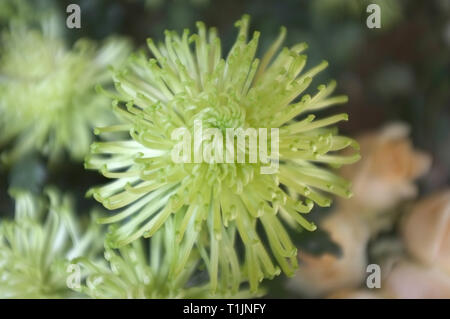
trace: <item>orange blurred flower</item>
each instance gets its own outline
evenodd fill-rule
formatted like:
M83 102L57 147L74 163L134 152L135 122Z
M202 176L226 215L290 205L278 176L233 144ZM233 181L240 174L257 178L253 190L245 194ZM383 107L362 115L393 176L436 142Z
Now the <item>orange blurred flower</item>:
M411 211L405 218L402 224L402 234L405 247L411 255L427 265L431 265L443 268L450 273L450 189L434 194L418 202Z
M382 284L382 289L389 295L396 298L405 299L429 298L433 299L438 298L450 298L450 276L437 267L431 267L404 260L395 265Z
M341 201L341 205L380 211L391 208L402 200L414 197L417 192L416 186L413 184L414 180L422 175L429 169L431 161L429 155L414 149L408 137L409 129L406 125L399 123L392 123L377 131L366 134L357 139L360 145L362 160L355 164L342 168L342 174L352 181L354 197L346 202Z
M363 281L366 275L366 267L367 263L366 248L369 233L366 228L365 224L349 215L341 214L333 214L324 221L321 227L328 232L332 240L340 246L342 252L341 256L337 256L327 253L317 256L304 253L299 254L300 265L295 277L290 284L291 288L300 292L309 297L323 296L339 289L350 289L359 286Z

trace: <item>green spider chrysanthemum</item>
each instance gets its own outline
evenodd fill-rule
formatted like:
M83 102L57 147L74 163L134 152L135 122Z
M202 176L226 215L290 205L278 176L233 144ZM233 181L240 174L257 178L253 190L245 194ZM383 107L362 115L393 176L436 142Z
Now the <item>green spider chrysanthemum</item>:
M61 39L56 36L55 26L50 22L42 27L44 31L28 29L20 24L12 24L11 29L3 33L0 55L0 146L14 140L14 149L3 153L3 160L10 162L29 151L37 150L53 159L66 149L73 159L82 159L88 151L92 140L91 135L92 127L111 124L113 118L108 110L109 101L95 93L95 84L100 83L106 84L110 83L109 65L119 63L124 60L129 51L127 41L111 38L102 46L97 48L95 44L87 40L78 40L70 51Z
M176 270L184 256L179 254L182 249L176 241L176 221L171 217L165 224L162 230L158 232L149 240L138 239L129 245L122 247L117 250L106 247L104 254L109 266L104 263L92 262L86 258L80 258L73 260L74 264L82 265L89 274L80 289L81 292L93 298L135 299L172 298L204 298L211 297L209 283L200 281L201 276L196 272L199 261L199 254L191 254L188 260L179 271ZM246 298L253 296L246 290L242 290L231 295L226 294L221 297ZM222 295L214 295L215 298Z
M114 97L114 111L123 118L125 124L97 129L97 133L128 132L131 139L127 140L94 143L91 147L91 154L86 161L86 168L99 169L104 176L115 179L111 184L91 189L90 193L108 209L123 209L120 213L101 221L107 223L120 223L109 234L108 241L111 245L123 246L143 236L151 237L173 213L182 220L177 231L177 240L181 242L187 236L190 243L200 245L207 265L213 291L222 282L235 289L243 276L249 280L252 289L256 289L260 279L278 274L280 269L273 263L272 255L285 273L292 274L297 265L296 251L282 222L297 223L310 231L316 228L301 215L309 212L315 203L321 206L330 206L331 200L325 193L350 196L349 183L331 172L324 165L336 166L356 162L360 154L342 155L335 153L349 146L357 149L357 143L352 139L338 135L328 126L348 118L345 113L316 120L312 113L331 105L347 102L345 96L329 97L335 87L335 82L320 86L316 95L301 95L309 86L313 77L327 66L326 61L302 73L306 60L304 43L283 50L273 59L285 37L285 28L261 60L254 58L260 33L255 32L251 41L247 40L249 18L245 15L237 24L240 32L226 59L222 58L220 41L214 28L207 31L203 23L198 23L198 33L190 36L187 30L180 36L174 32L166 32L165 42L157 46L149 39L148 45L156 59L147 60L144 54L134 56L127 70L115 74L114 80L119 95ZM279 170L274 174L261 174L262 163L173 163L171 154L176 142L170 138L178 127L186 127L192 132L195 121L201 121L204 127L213 127L223 131L229 128L279 128ZM243 246L244 270L239 267L241 258L236 246ZM261 237L258 229L261 225L266 235Z
M4 219L0 221L0 298L64 298L81 296L68 288L67 283L68 274L67 269L72 258L83 256L92 258L99 253L102 246L102 235L99 227L92 223L84 233L74 214L70 198L66 196L62 197L54 190L47 190L48 200L37 198L29 193L15 190L13 194L16 200L15 217L13 221Z

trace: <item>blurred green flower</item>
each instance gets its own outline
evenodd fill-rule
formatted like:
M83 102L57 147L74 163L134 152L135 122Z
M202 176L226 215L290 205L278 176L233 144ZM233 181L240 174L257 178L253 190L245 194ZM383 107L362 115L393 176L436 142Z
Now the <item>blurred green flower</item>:
M108 84L111 80L107 69L108 65L122 63L130 47L127 41L116 39L109 39L99 48L92 42L85 40L78 40L71 50L67 49L63 41L55 35L55 27L48 23L42 32L25 28L20 24L13 24L8 32L3 32L0 61L0 146L13 141L12 150L2 153L3 160L10 162L32 150L36 150L54 159L66 150L73 159L81 159L87 152L92 139L91 130L93 126L111 123L112 118L108 108L109 103L106 98L95 94L95 83Z
M0 298L57 298L80 297L67 287L67 268L71 259L81 256L92 258L99 253L102 246L102 235L98 226L92 222L85 232L81 224L73 213L73 206L69 196L61 196L55 189L49 189L46 193L48 198L38 198L24 191L15 190L11 192L16 201L15 208L15 216L13 221L4 219L0 220Z
M201 280L201 276L198 274L199 258L198 253L191 254L187 262L179 264L184 257L183 248L176 240L176 222L171 218L165 223L164 227L153 236L151 240L138 239L129 245L122 247L117 250L106 247L104 256L109 266L104 263L92 262L86 258L78 258L72 261L76 264L82 265L89 274L79 291L93 298L135 299L172 298L206 298L211 297L209 283ZM222 295L214 295L213 298L222 297L247 298L254 296L246 290L242 290L231 295L226 292Z
M13 21L19 21L28 23L32 22L36 22L43 18L48 18L56 13L56 9L52 0L32 0L34 1L26 0L2 0L0 3L0 23Z
M249 17L245 16L237 23L239 34L226 59L222 59L221 44L215 29L207 31L203 23L198 23L199 33L189 36L188 29L180 36L174 32L166 32L165 42L157 46L149 39L148 46L156 58L148 60L143 53L134 55L127 70L115 74L114 79L119 96L114 96L114 111L124 120L124 124L96 129L96 133L128 132L131 139L125 140L93 143L86 164L87 168L100 170L103 175L116 180L108 185L91 189L90 193L108 209L124 209L113 217L102 219L106 223L119 223L108 236L108 244L117 247L124 246L143 236L151 238L173 213L182 221L176 231L178 243L187 236L192 244L201 245L202 256L206 262L213 292L223 283L235 290L243 278L248 278L252 290L256 290L259 282L265 277L272 277L281 272L272 260L271 253L286 274L292 275L297 266L297 252L281 220L312 230L316 228L301 215L310 212L315 201L319 206L329 206L331 201L326 192L346 197L351 195L348 182L334 174L323 165L337 166L352 163L359 159L359 154L341 155L335 153L348 147L358 148L354 140L336 134L336 130L327 127L348 118L345 113L316 120L312 113L331 105L347 102L346 96L330 97L336 86L335 82L319 86L316 95L301 94L309 87L313 77L328 66L325 61L303 73L307 56L301 53L308 47L303 43L284 49L273 59L283 41L286 31L282 28L280 35L261 60L255 58L259 35L257 31L248 42ZM171 139L172 132L179 127L187 127L192 132L196 120L202 121L204 127L214 127L223 131L228 128L279 128L279 171L274 174L260 174L261 163L174 163L171 158L171 152L177 142ZM245 264L242 274L237 249L238 242L243 244ZM262 225L268 242L263 241L257 231Z

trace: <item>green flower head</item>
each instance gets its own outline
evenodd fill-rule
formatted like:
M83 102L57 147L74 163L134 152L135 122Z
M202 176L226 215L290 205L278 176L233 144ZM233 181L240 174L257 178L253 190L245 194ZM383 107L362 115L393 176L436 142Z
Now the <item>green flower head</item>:
M107 68L109 64L122 62L128 51L128 42L116 39L108 39L103 46L97 48L95 44L87 40L78 40L70 51L59 37L54 36L53 26L49 22L44 32L28 29L20 24L12 24L10 30L3 33L0 60L0 145L14 141L13 149L3 153L3 160L10 162L27 152L36 150L53 159L65 150L75 159L82 159L88 151L91 140L91 129L97 125L106 125L112 121L112 116L108 111L109 100L95 93L95 84L99 83L107 85L110 81L110 76Z
M309 230L314 230L315 226L303 217L314 205L329 206L331 202L329 194L350 197L349 183L333 173L326 167L352 163L359 159L359 154L342 155L337 152L350 146L357 150L357 142L339 135L329 126L348 118L345 113L316 120L313 113L331 105L346 103L346 96L330 96L337 85L334 81L318 87L318 92L312 95L305 93L315 75L327 67L326 61L304 72L307 57L303 53L307 46L303 43L279 50L287 31L283 27L279 36L261 60L255 58L260 32L254 32L253 37L248 39L249 17L245 16L235 24L239 29L237 39L226 57L222 57L221 43L214 28L207 30L203 23L197 23L198 34L190 35L187 29L181 35L167 31L164 42L158 45L148 39L148 45L155 58L148 60L142 52L133 56L127 69L116 73L114 79L118 94L114 96L114 112L123 119L125 124L98 128L95 133L107 134L118 131L128 132L128 139L93 143L85 164L87 168L97 169L106 177L115 180L107 185L91 189L90 193L107 208L112 210L121 209L114 216L101 220L106 223L117 223L108 236L108 244L119 247L126 245L141 237L152 237L173 214L180 220L176 233L176 241L197 243L207 266L213 291L223 283L235 290L242 277L248 279L252 290L257 290L258 282L267 277L272 277L280 273L279 266L287 275L292 275L297 266L297 252L285 228L285 224L298 224ZM226 132L230 129L266 128L269 132L278 128L278 140L270 138L268 153L269 160L280 164L273 174L263 173L261 169L266 163L262 158L252 159L246 155L236 162L173 162L173 151L179 143L172 136L182 126L186 135L195 136L196 122L206 128ZM245 142L231 148L234 157L243 149L250 149ZM200 144L205 148L210 139L200 135ZM198 150L198 145L186 149L194 155ZM216 153L223 151L223 143Z
M93 257L100 251L102 244L102 239L99 227L94 224L84 231L74 215L71 200L68 196L61 197L54 189L48 189L47 194L48 198L37 198L29 193L22 191L14 190L12 193L16 199L14 220L0 220L0 298L58 298L79 297L75 292L68 288L67 283L69 260L80 256Z

